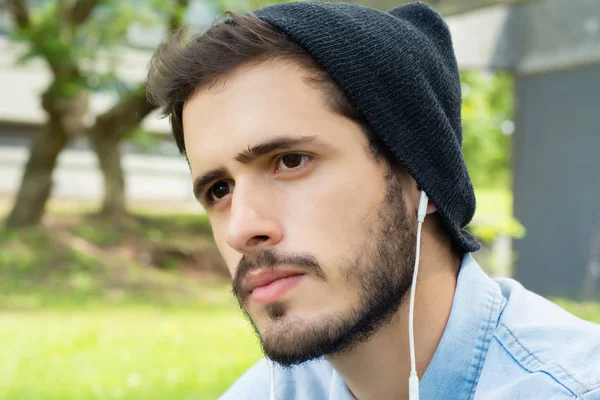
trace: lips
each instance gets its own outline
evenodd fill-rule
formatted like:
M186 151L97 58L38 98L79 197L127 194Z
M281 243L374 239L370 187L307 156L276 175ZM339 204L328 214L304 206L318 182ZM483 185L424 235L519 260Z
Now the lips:
M286 292L299 284L305 274L299 271L276 269L277 270L267 269L259 269L248 274L242 286L244 291L249 294L250 298L260 303L269 303L277 300Z

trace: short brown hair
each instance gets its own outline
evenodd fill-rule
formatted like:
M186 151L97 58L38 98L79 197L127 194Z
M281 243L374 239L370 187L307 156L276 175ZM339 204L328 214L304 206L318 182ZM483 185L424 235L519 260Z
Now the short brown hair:
M182 113L184 104L198 89L211 87L217 84L242 65L251 65L278 59L293 61L310 72L309 83L315 84L322 89L331 110L356 122L362 127L369 140L369 151L378 161L382 154L389 162L391 158L379 138L373 133L361 113L350 101L328 72L314 60L311 55L304 50L289 37L252 14L247 15L227 11L225 21L218 21L203 33L187 36L185 30L181 30L161 44L150 61L147 87L149 100L161 107L164 116L169 116L174 137L180 153L186 155L185 145L183 136Z

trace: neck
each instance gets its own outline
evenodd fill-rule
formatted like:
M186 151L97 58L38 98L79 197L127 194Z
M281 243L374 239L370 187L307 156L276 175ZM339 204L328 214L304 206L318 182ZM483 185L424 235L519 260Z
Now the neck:
M328 359L336 371L341 376L356 399L361 400L408 399L408 380L410 372L410 360L408 327L409 315L409 300L410 292L407 292L400 308L390 321L371 337L349 352L332 356ZM416 364L418 377L421 379L431 361L440 341L450 314L461 259L446 252L443 257L422 254L417 289L415 296L414 328Z

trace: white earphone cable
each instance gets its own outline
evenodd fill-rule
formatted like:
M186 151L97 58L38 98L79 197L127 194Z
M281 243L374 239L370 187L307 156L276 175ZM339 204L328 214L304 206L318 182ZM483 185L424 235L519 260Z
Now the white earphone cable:
M417 214L418 218L418 222L416 244L416 252L414 270L410 296L409 313L409 336L410 356L411 368L409 380L409 400L419 400L419 382L416 367L416 362L414 338L414 306L420 258L421 232L427 209L428 203L428 198L424 191L422 191Z
M270 372L270 400L275 400L275 385L274 368L273 361L269 360Z

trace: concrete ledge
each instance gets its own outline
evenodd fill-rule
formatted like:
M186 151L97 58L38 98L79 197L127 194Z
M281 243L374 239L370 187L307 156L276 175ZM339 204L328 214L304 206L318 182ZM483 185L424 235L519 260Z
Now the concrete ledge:
M480 68L509 70L518 74L534 74L600 63L600 0L538 0L510 6L496 6L465 14L449 17L447 21L453 34L455 49L460 68Z

